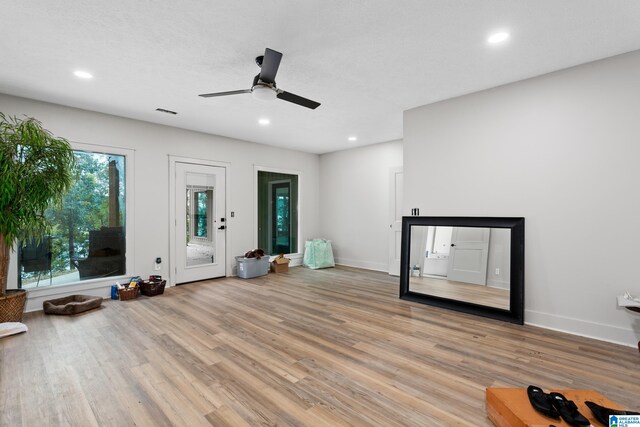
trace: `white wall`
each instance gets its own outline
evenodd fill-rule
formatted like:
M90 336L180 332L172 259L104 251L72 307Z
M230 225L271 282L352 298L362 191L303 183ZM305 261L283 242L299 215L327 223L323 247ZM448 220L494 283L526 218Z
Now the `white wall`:
M522 216L526 217L525 322L634 346L640 335L640 317L616 307L615 297L627 289L640 295L638 272L640 225L640 79L640 51L631 53L497 88L409 110L404 115L404 211L418 206L422 215L503 216Z
M503 229L495 228L491 230L489 250L487 276L487 286L506 289L510 289L510 251L511 247L510 242L511 235L509 229ZM495 273L498 268L498 274Z
M320 156L320 171L321 177L320 190L321 198L320 211L321 237L331 239L336 263L346 265L382 271L388 271L389 205L389 172L391 168L402 166L402 141L394 141L385 143L326 154Z
M319 235L319 155L276 148L263 145L164 126L0 94L0 111L6 114L32 116L40 120L46 128L55 134L76 142L135 149L134 188L126 190L134 192L135 215L134 222L134 273L143 277L153 273L154 259L159 256L164 260L160 274L168 277L169 241L169 195L168 156L172 155L230 163L230 169L227 173L227 189L230 193L230 204L226 211L235 211L235 218L228 217L227 230L228 261L227 274L231 273L233 257L254 248L254 212L255 208L254 191L254 165L303 171L303 179L301 192L303 223L303 238ZM16 286L15 260L10 278L10 286ZM40 302L30 302L27 309L37 308Z

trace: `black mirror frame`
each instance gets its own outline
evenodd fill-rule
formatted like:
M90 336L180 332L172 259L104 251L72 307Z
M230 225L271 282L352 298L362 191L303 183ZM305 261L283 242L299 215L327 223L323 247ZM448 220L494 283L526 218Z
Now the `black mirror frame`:
M509 322L519 324L524 324L524 227L525 221L523 217L435 217L403 216L402 222L401 260L400 265L400 298L411 301ZM411 292L409 288L409 281L411 233L411 226L442 226L463 227L506 228L511 230L511 242L510 309L506 310L477 304Z

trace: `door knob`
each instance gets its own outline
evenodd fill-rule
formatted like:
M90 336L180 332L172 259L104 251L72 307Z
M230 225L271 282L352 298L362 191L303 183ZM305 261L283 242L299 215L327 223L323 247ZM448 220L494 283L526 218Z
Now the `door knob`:
M218 227L218 230L225 230L225 226L224 225L220 225L222 226Z
M453 247L457 246L456 245L452 243L450 246Z

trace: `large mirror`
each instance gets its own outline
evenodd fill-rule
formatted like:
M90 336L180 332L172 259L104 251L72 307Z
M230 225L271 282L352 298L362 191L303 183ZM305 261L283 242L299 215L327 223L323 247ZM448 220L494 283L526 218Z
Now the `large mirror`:
M403 217L400 287L400 298L521 324L524 320L524 218L442 217L412 217Z

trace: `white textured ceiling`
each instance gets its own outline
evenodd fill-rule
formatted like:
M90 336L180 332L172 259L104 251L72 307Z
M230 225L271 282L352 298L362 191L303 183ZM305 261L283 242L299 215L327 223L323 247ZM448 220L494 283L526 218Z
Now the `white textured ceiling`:
M640 0L404 0L389 1L342 0L181 0L163 1L141 0L3 0L0 10L0 92L209 133L316 153L321 153L402 138L402 110L630 51L640 49ZM282 101L261 102L248 95L203 99L197 94L249 88L259 70L253 61L267 46L284 54L276 80L279 88L323 103L316 111ZM488 46L485 41L488 34L497 29L508 29L512 38L502 46ZM76 68L93 72L95 79L81 82L71 74ZM178 111L177 117L154 111L157 107ZM265 128L256 122L261 116L273 122ZM346 141L353 134L359 138L354 145Z

